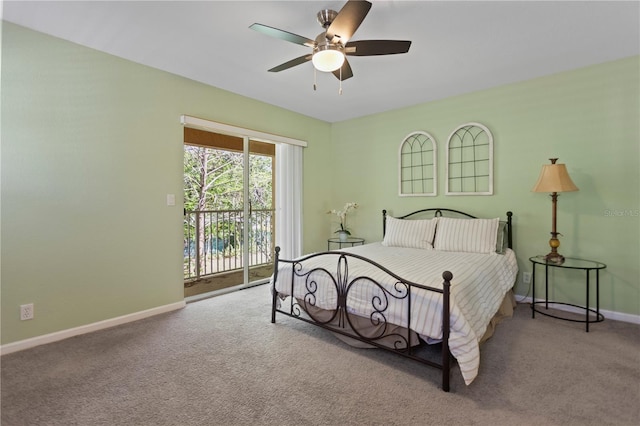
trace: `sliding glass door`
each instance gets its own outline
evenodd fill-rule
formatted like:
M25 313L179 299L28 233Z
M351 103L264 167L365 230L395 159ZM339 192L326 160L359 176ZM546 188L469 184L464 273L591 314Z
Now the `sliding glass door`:
M185 128L184 163L184 197L185 201L184 238L184 263L185 297L193 296L227 288L248 285L269 277L273 269L273 257L275 216L274 202L275 198L274 181L275 145L267 143L195 129Z
M180 122L184 125L185 168L184 265L185 297L228 287L240 287L267 280L271 273L275 245L281 246L281 258L290 259L302 255L302 178L303 148L308 145L305 141L238 127L189 116L183 115Z
M247 261L246 275L243 282L249 284L264 280L270 277L273 271L273 260L275 237L275 183L274 168L276 156L274 144L255 141L248 140L248 153L245 157L248 161L248 166L245 173L247 193L245 195L245 214L248 219L245 224L245 254Z

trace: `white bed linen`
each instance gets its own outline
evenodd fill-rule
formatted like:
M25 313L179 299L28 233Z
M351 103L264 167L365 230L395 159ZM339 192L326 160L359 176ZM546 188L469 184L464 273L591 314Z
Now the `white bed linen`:
M452 272L450 331L449 345L451 353L457 360L466 384L470 384L477 375L480 361L479 342L491 319L498 310L504 297L515 281L518 270L515 254L509 249L502 255L452 252L384 246L379 242L340 250L363 256L380 264L404 279L420 284L441 289L443 280L442 273L447 270ZM442 294L414 288L412 295L410 328L425 338L442 339ZM348 281L360 276L367 276L381 283L388 283L391 290L393 282L387 274L367 263L355 258L348 258ZM337 296L333 282L329 277L314 275L318 288L315 306L325 309L335 309ZM365 286L369 290L362 292L350 291L347 303L349 312L368 317L371 312L371 302L376 286ZM276 289L282 295L291 296L291 264L280 264ZM406 327L406 302L393 304L384 312L388 322ZM338 256L329 257L330 265L325 255L304 261L304 271L323 266L332 274L336 273ZM297 278L293 296L302 300L308 292L304 287L304 280Z

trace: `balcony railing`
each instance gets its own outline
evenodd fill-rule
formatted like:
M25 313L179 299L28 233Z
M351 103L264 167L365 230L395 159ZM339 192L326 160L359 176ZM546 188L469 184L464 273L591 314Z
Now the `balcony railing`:
M274 222L274 209L255 209L250 212L247 239L243 235L245 217L242 210L185 211L184 222L184 281L196 280L206 276L229 271L241 270L247 261L249 266L266 265L272 263L274 240L273 226ZM248 244L249 258L245 259L245 244Z

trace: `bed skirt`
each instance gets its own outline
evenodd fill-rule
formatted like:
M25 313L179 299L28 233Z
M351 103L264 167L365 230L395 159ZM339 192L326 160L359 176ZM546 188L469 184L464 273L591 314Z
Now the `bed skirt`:
M404 349L406 344L404 339L400 340L394 336L410 336L405 340L410 342L410 346L416 346L420 344L420 337L429 344L440 342L420 335L413 331L407 331L406 327L389 324L373 325L370 319L354 315L350 315L351 325L347 322L343 329L346 334L356 335L351 324L358 330L361 335L369 339L377 339L376 342L391 349ZM489 339L493 335L497 325L506 318L512 317L516 306L515 295L510 289L505 296L498 310L489 323L483 336L479 341L479 344ZM298 300L299 306L305 310L315 320L324 323L334 316L335 311L326 310L302 303ZM353 347L362 348L376 348L374 346L340 333L332 332L337 338ZM337 318L326 324L339 328L338 319Z

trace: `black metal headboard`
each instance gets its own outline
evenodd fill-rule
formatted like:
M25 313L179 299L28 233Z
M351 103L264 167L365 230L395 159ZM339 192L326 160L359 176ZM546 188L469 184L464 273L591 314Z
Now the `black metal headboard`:
M397 219L409 219L414 216L431 217L429 218L438 217L456 217L477 218L477 217L468 213L452 209L442 208L428 208L415 211L405 215L397 217ZM512 228L512 219L513 213L507 210L506 214L507 244L509 248L513 249ZM387 209L382 210L383 222L383 238L386 232L386 225Z

